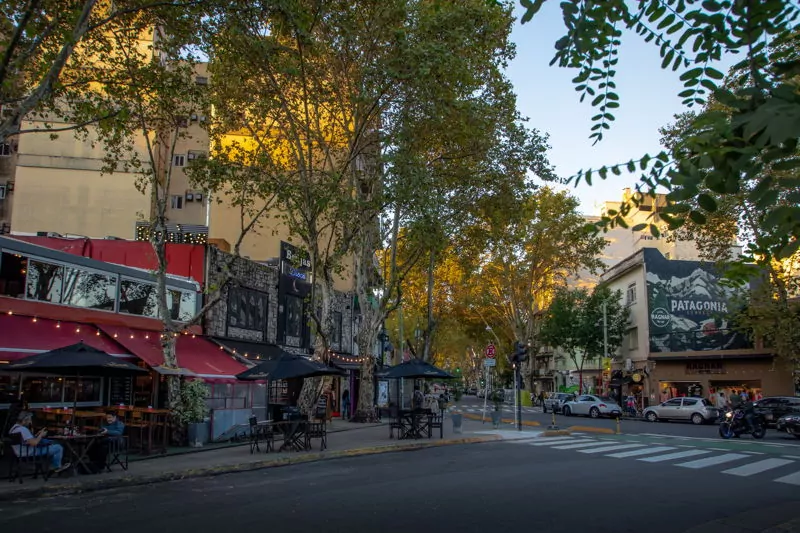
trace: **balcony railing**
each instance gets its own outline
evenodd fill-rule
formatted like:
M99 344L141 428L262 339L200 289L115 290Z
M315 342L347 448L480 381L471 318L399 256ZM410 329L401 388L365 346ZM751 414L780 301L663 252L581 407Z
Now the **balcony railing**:
M731 350L752 349L754 345L751 339L739 331L731 329L708 330L685 332L675 332L657 335L650 335L650 352L710 351L715 350Z

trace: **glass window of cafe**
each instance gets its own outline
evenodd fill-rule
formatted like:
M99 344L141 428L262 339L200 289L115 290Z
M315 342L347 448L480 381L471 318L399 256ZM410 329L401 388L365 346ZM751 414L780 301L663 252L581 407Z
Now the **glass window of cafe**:
M24 398L32 408L72 406L75 401L77 391L77 405L83 407L102 406L102 396L103 382L102 378L88 377L78 379L66 377L36 376L25 376L22 386Z

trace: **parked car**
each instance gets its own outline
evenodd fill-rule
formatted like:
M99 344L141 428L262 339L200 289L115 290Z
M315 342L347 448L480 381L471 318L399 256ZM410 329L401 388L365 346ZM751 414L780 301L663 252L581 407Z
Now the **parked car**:
M562 407L562 412L565 416L578 415L583 415L597 418L601 416L620 417L622 413L622 409L613 399L600 397L592 395L581 395L574 400L565 402Z
M796 397L766 397L754 403L754 407L757 414L762 415L768 426L772 426L776 424L779 419L787 415L794 413L800 413L800 398Z
M777 430L793 435L797 438L800 438L800 413L794 413L783 416L777 420L776 425Z
M575 400L575 395L568 393L554 393L543 401L543 413L553 412L558 413L562 412L563 403Z
M478 388L474 386L472 386L467 389L466 394L471 395L477 395L478 393Z
M674 398L666 401L658 405L649 407L644 410L643 415L645 419L651 422L656 422L660 420L677 420L690 421L697 425L714 422L719 418L719 411L708 400L701 398L693 398L685 397L683 398Z

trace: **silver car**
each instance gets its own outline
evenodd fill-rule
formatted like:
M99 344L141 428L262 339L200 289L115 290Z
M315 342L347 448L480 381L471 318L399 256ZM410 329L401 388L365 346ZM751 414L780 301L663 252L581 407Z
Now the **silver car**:
M716 421L719 415L719 411L707 400L700 398L674 398L664 402L659 405L648 407L643 413L644 418L652 423L661 420L679 420L690 421L695 424L699 425Z
M565 402L562 407L562 412L563 416L580 415L589 416L593 418L597 418L601 416L620 417L622 412L621 408L613 399L600 397L592 395L580 395L574 400Z

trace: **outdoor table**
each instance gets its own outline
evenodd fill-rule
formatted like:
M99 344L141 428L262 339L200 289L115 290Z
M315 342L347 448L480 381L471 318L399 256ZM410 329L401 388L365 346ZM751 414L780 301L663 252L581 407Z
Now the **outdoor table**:
M292 420L294 421L277 422L273 425L281 430L284 436L284 441L279 451L291 450L298 451L303 451L308 449L306 434L308 421L304 420Z
M400 414L398 421L402 431L398 436L399 439L407 439L411 438L415 439L422 438L423 434L426 430L428 421L423 421L430 417L432 413L427 410L402 410Z
M78 467L81 466L87 473L92 471L88 455L90 450L96 441L107 437L99 435L58 435L48 436L48 438L61 444L64 449L65 454L64 461L70 462L73 475L78 475Z
M152 453L154 449L154 440L153 435L156 427L162 427L163 431L161 437L160 448L161 453L166 453L168 441L168 433L167 429L170 411L166 409L145 408L129 406L117 406L112 408L122 414L124 419L125 426L138 427L132 421L129 415L133 413L140 414L146 427L147 435L142 452L145 455Z

